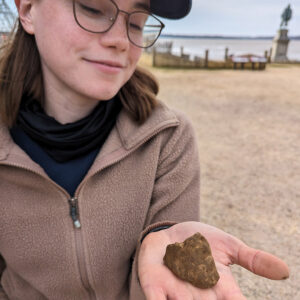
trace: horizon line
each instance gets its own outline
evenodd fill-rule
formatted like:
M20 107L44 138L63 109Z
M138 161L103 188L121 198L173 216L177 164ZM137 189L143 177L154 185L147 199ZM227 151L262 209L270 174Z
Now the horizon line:
M168 33L165 33L161 34L161 37L188 38L211 38L230 39L274 39L275 35L234 35L206 34L186 34ZM300 35L292 35L294 36L289 36L290 39L300 39Z

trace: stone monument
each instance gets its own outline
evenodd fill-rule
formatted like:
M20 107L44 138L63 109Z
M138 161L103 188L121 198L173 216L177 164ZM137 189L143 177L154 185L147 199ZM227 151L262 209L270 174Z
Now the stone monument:
M271 59L272 62L287 62L288 60L287 54L289 42L288 31L287 27L288 23L292 17L292 10L289 4L285 9L281 16L282 20L281 25L280 23L280 28L277 33L277 34L273 40Z

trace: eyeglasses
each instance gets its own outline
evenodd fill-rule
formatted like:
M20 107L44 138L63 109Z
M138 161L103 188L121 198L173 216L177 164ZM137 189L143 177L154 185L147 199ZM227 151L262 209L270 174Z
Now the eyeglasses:
M96 33L104 33L110 30L116 21L120 12L127 14L127 35L130 42L136 46L142 48L149 48L155 43L165 26L158 18L146 11L135 11L131 13L121 10L113 0L73 0L73 9L74 17L78 25L83 29L89 32Z

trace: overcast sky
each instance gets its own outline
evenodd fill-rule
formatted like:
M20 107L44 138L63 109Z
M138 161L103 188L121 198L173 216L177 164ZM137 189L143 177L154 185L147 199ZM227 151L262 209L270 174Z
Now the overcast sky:
M290 35L300 35L300 0L213 0L206 1L204 0L193 0L193 6L191 14L187 17L179 21L162 20L167 25L163 33L222 35L248 35L252 36L261 35L274 35L279 27L281 20L281 15L285 7L290 3L293 10L293 17L289 24ZM9 6L14 9L14 0L6 0Z
M284 0L211 0L207 1L201 0L194 0L191 14L182 20L177 22L164 20L167 26L165 32L170 33L178 33L207 34L212 35L216 34L229 35L273 35L279 27L281 20L281 15L285 7L290 3L293 10L293 17L289 24L290 35L300 35L300 0L292 0L288 1Z

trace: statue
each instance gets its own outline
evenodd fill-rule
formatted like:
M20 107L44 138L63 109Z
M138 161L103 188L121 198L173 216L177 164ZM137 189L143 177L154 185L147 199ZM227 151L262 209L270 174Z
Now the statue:
M282 21L279 29L276 36L274 37L273 41L271 59L272 62L283 63L288 62L288 58L287 55L288 51L288 47L290 40L288 36L288 27L287 29L288 23L292 17L292 10L290 4L285 8L281 16Z
M281 16L282 20L280 27L281 28L285 27L284 26L284 25L287 26L289 21L291 20L292 16L292 10L290 6L290 3L285 9Z

